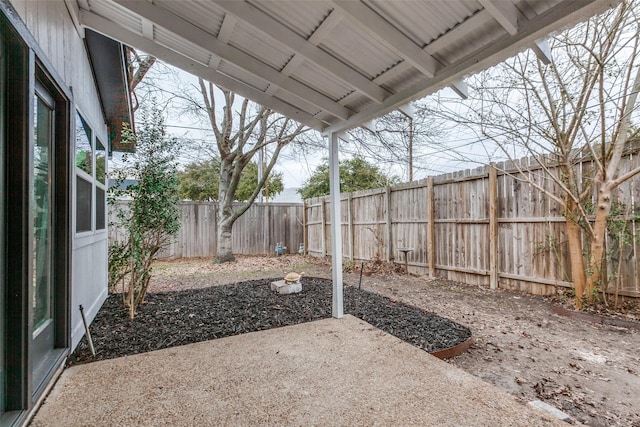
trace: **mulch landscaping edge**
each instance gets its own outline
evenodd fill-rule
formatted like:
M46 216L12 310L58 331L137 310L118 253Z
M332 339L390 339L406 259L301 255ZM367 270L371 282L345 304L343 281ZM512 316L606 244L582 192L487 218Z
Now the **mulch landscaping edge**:
M446 359L454 357L459 355L463 353L468 350L473 343L473 338L471 335L467 340L459 344L449 348L429 353L432 355L440 359Z

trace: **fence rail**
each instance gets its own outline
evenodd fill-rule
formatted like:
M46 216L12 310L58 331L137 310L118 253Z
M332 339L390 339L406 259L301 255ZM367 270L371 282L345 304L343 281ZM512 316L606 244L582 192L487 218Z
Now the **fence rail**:
M275 247L277 243L284 243L288 248L290 252L297 252L299 247L303 242L303 204L273 204L255 203L234 223L232 235L232 249L234 254L259 255L269 255L275 253ZM217 203L211 202L181 202L179 206L181 213L181 225L178 235L174 241L159 253L158 258L171 259L197 257L211 257L216 255L216 223ZM116 226L111 226L109 230L110 240L120 238L121 230ZM115 217L110 213L111 222L115 221ZM117 202L126 205L126 201Z
M410 271L419 274L428 274L471 284L520 290L541 295L554 293L557 287L571 287L571 276L565 224L561 206L538 188L554 191L557 185L546 173L559 173L552 164L546 172L530 159L522 159L514 163L503 163L429 178L401 186L341 194L341 226L344 258L355 260L370 260L376 258L404 263L404 255L398 249L412 249L406 254ZM640 266L637 254L640 234L636 217L640 210L636 202L640 196L640 175L616 189L615 200L627 211L617 219L626 223L629 237L625 246L619 246L615 236L608 236L609 249L616 252L607 265L609 279L608 290L612 290L618 277L619 294L640 297ZM331 218L328 197L308 199L304 203L306 253L315 256L331 255ZM592 172L591 162L586 159L576 165L576 176L586 181ZM623 172L640 166L636 151L624 156L621 167Z

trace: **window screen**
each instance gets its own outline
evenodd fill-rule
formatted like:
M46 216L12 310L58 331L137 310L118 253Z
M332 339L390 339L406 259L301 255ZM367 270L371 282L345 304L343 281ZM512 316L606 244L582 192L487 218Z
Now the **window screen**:
M76 231L78 232L91 231L92 207L92 183L80 177L76 177Z
M96 191L96 230L101 230L106 228L105 191L97 186Z
M91 129L80 115L76 114L76 138L75 159L76 167L90 175L93 175L92 149L91 140Z

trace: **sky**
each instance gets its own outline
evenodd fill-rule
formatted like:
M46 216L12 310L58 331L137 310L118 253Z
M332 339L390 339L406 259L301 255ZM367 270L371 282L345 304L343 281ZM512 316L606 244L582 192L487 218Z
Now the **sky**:
M198 80L195 76L164 63L156 63L142 83L158 87L163 91L158 91L142 84L138 87L143 91L153 91L153 95L159 104L167 103L172 106L165 113L167 133L183 143L184 150L180 160L183 165L198 160L203 160L211 157L211 150L215 148L215 138L208 121L197 117L184 111L186 103L175 94L184 93L186 86L195 90L198 86ZM321 162L324 153L311 153L303 157L294 156L290 149L284 149L275 168L282 175L286 188L299 188ZM222 106L224 99L220 93L215 101Z
M183 142L188 149L183 150L181 163L186 164L198 159L205 159L211 156L210 150L215 148L215 140L208 121L184 111L186 103L180 98L187 88L197 89L198 81L193 75L163 63L156 63L140 85L141 93L153 93L159 104L171 105L166 110L166 125L168 133ZM442 140L432 146L422 143L417 136L414 140L414 179L420 179L430 175L435 175L467 168L474 168L487 161L486 150L477 143L477 136L470 134L462 135L459 129L453 133L450 129L441 136ZM326 143L323 149L303 152L286 148L281 154L275 170L283 174L285 188L300 188L327 156ZM356 149L353 141L347 142L341 141L340 159L359 155L376 164L386 175L399 177L403 181L408 181L408 163L405 159L399 160L391 157L380 159L367 158L366 150ZM454 97L453 91L446 89L439 94L431 97L434 101L440 94L446 98ZM402 138L406 142L408 134L408 121L406 133L402 130ZM319 134L315 133L314 138L318 141L323 140ZM113 163L117 166L120 160L116 157ZM223 100L221 95L217 102L222 104ZM460 156L465 157L465 161L460 161ZM467 161L474 158L477 163ZM138 95L142 99L146 95Z
M190 74L166 64L156 63L140 86L142 92L151 90L159 105L168 105L165 113L167 132L184 144L180 162L185 165L196 160L203 160L211 157L211 153L215 146L215 139L208 120L196 116L185 111L185 102L179 98L190 88L196 90L198 86L198 79ZM452 123L442 123L438 129L437 136L425 140L419 136L414 137L413 164L413 179L417 180L436 175L467 169L472 169L492 161L504 160L506 156L493 144L487 141L479 142L482 138L467 129ZM328 152L326 144L322 142L323 148L304 152L285 147L274 170L282 174L285 188L300 188L327 156ZM402 183L409 180L407 153L400 148L398 154L405 157L401 159L395 158L389 152L389 156L380 156L377 146L369 151L377 151L378 159L368 155L366 142L362 144L352 141L340 141L340 159L360 156L379 167L387 176L397 176ZM436 103L459 99L452 90L446 88L437 93L416 102ZM394 136L385 135L381 136L389 143L408 145L408 120L404 129L404 122L400 121L398 135ZM315 141L322 141L322 136L313 130ZM457 108L466 108L464 103L455 102ZM222 105L224 101L221 95L215 102ZM119 160L115 155L113 165L118 166ZM371 134L364 132L364 138L371 138Z

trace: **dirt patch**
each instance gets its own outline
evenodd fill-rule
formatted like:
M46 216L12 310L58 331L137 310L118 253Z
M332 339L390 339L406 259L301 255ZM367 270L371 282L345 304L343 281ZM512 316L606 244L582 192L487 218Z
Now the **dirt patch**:
M620 325L628 324L631 328L634 323L640 328L640 306L638 299L630 297L621 297L617 298L611 295L604 295L600 294L598 300L586 305L580 310L580 314L589 315L602 320L600 323L605 323L616 324L616 320L622 321ZM552 299L555 304L554 306L563 308L569 311L576 311L575 296L574 291L563 288Z
M525 401L540 399L568 413L584 424L595 426L640 426L640 408L636 400L640 392L640 332L615 326L590 323L559 316L551 311L549 300L512 291L492 290L453 282L389 273L396 268L379 268L389 274L363 275L362 288L442 316L470 328L475 342L469 351L448 361ZM207 259L166 262L159 262L150 288L152 292L201 288L216 285L225 285L248 280L283 276L290 271L305 272L307 276L331 278L330 264L321 259L289 255L280 257L238 257L236 263L220 266ZM344 283L358 287L359 273L344 273Z

